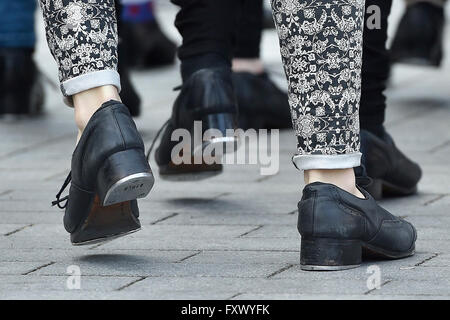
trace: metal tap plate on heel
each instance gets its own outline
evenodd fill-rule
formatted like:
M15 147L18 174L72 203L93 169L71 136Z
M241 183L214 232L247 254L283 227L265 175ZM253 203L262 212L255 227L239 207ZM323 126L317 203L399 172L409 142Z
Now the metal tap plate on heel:
M154 184L154 178L143 151L135 149L131 149L115 153L107 158L97 174L97 191L103 206L111 205L144 197L148 195Z
M118 203L146 197L152 189L154 182L154 176L150 173L137 173L123 178L112 185L106 193L103 200L102 205L107 206Z
M221 138L214 138L208 141L206 141L200 146L193 151L195 156L191 158L191 164L184 164L184 163L177 165L170 163L167 165L160 166L159 173L161 179L168 181L197 181L207 179L218 175L222 173L223 167L221 159L225 153L231 153L236 151L239 146L239 140L235 137L225 137ZM213 154L212 157L205 161L204 152L205 149L219 151L217 154ZM194 159L197 158L203 159L201 164L195 164Z

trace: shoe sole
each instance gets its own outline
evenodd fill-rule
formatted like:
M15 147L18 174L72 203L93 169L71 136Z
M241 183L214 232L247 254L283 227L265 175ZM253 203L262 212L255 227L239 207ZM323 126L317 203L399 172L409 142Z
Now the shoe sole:
M417 193L417 185L411 188L404 188L390 183L383 180L381 180L382 186L382 191L384 195L391 196L408 196Z
M397 252L393 252L367 244L357 240L345 240L324 238L320 239L302 239L301 243L300 262L300 269L306 271L338 271L351 269L359 267L362 261L362 257L368 253L372 256L387 259L399 259L408 257L414 255L415 251L414 246L406 252L401 253Z
M76 231L71 234L71 241L74 246L89 245L101 243L122 237L138 231L142 228L138 218L135 217L132 210L131 202L125 202L109 206L102 206L98 195L95 199L90 212L88 216L81 226Z
M229 154L234 152L240 147L240 140L236 137L224 137L220 138L215 138L205 142L200 146L193 150L194 157L191 159L191 163L194 163L194 158L200 158L204 160L204 149L219 151L219 153L213 155L214 159L209 157L208 163L204 162L200 164L189 164L187 165L183 164L177 165L172 164L164 166L160 166L159 175L162 180L171 181L176 181L180 182L185 181L197 181L215 177L223 172L223 167L221 163L219 163L225 154Z
M85 246L90 245L101 244L106 243L125 236L132 234L141 230L141 228L137 228L137 229L132 230L118 234L99 238L82 242L74 243L71 244L74 246Z
M372 196L376 200L380 200L386 197L396 197L409 196L417 193L417 185L411 188L406 188L392 184L384 180L380 179L373 179L372 185L366 189Z
M201 172L185 173L180 173L164 174L160 173L159 175L162 180L174 182L182 182L195 181L199 181L211 178L217 176L221 174L223 170L222 169L220 170L213 170Z
M338 266L330 266L310 265L302 265L300 266L301 270L308 271L339 271L357 268L360 267L360 263L356 265Z

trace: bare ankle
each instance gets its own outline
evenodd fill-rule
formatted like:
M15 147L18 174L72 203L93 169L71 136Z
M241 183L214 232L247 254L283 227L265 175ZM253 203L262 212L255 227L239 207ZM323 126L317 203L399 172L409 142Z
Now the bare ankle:
M83 131L93 114L100 108L102 104L110 100L114 100L121 101L116 87L111 85L107 85L87 90L80 93L74 95L73 99L75 111L75 121L79 130L79 136Z
M254 74L262 74L264 71L264 66L261 60L257 58L252 59L246 58L234 58L232 62L232 68L234 72L248 72Z
M359 190L356 186L356 180L353 168L347 169L321 169L305 170L304 175L304 179L306 184L317 182L328 183L333 184L346 191L360 198L364 198L364 196Z

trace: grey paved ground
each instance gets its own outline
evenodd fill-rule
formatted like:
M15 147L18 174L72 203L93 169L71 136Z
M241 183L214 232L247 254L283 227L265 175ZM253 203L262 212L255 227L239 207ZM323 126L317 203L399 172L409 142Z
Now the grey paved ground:
M416 256L404 260L387 262L368 262L358 269L333 273L310 273L301 271L298 265L300 239L296 231L296 216L294 212L302 187L302 176L289 162L295 142L290 131L281 134L281 166L279 174L269 177L260 177L257 166L229 166L222 176L196 184L164 182L158 179L150 197L140 202L143 230L131 236L99 246L77 248L70 245L68 236L62 226L62 213L49 205L67 173L76 133L71 110L63 106L57 91L48 85L48 103L46 115L38 119L0 123L0 298L44 298L119 299L138 298L213 298L224 299L279 298L400 299L404 298L435 299L450 298L450 165L450 59L446 58L441 70L407 67L395 67L389 93L387 125L401 149L422 165L424 175L418 196L382 202L385 207L415 223L419 233ZM148 144L156 131L168 116L175 93L170 89L180 83L177 68L173 67L152 72L140 72L132 75L144 98L145 113L137 122ZM275 75L281 72L275 34L269 31L264 37L264 59ZM55 82L55 67L45 46L41 32L37 58L44 72ZM66 283L68 278L67 269L71 264L81 267L81 290L67 290ZM371 290L367 286L367 267L375 264L381 268L381 289ZM165 27L175 40L179 38L170 23L175 11L165 4L160 12L167 23ZM397 1L392 21L397 22L401 7Z

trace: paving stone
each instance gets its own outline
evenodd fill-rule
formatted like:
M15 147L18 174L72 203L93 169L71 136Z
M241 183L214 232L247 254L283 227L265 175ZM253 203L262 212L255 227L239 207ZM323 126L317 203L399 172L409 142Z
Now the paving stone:
M0 276L0 300L8 296L1 293L6 292L21 292L22 295L26 296L30 294L41 292L55 292L55 294L60 293L64 291L69 292L77 292L81 295L82 292L89 291L89 294L102 293L104 294L120 288L132 282L141 279L138 277L119 277L81 276L80 281L80 289L69 289L67 282L71 274L61 276Z
M91 256L77 261L83 275L120 276L182 277L190 276L199 277L223 277L246 278L252 278L265 277L270 275L283 267L283 264L275 265L255 265L233 264L224 264L218 263L214 264L176 263L162 263L154 261L152 258L141 256L128 255L123 255ZM35 272L38 275L61 275L66 273L67 264L61 263L56 263L44 268L40 269Z
M383 286L378 290L372 292L371 295L394 295L399 293L403 293L407 290L410 295L417 296L424 295L433 296L445 296L448 298L450 295L450 283L449 279L443 279L431 280L426 281L417 280L399 281L394 281L390 282Z
M163 181L158 175L154 157L150 156L150 163L155 173L156 183L149 197L139 202L142 231L108 243L83 247L73 247L62 224L63 211L50 207L51 203L69 171L77 130L73 120L73 110L63 104L59 91L45 84L47 96L46 114L32 119L0 120L0 268L0 299L242 299L448 299L450 295L450 240L448 232L450 225L450 131L449 65L446 59L439 70L403 65L394 65L387 94L388 102L386 126L401 150L421 165L423 173L416 196L381 200L382 206L413 223L419 231L415 255L406 259L387 261L367 260L357 269L322 273L302 271L299 265L300 236L297 231L297 203L301 197L304 185L302 172L295 169L290 160L296 148L292 129L280 131L279 171L273 176L262 176L259 165L225 165L222 175L195 183ZM178 63L174 66L148 71L131 72L131 78L142 98L143 115L135 120L147 146L153 141L158 130L171 114L171 106L178 93L171 89L181 83ZM283 88L287 86L281 63L276 31L265 31L263 35L262 56L272 79ZM54 82L58 81L56 67L45 42L42 19L37 19L39 34L35 59L44 74ZM175 42L181 43L180 35L172 23L178 8L166 1L159 1L157 13L161 18L161 26ZM81 290L67 290L67 267L73 265L81 267ZM369 266L379 266L383 286L377 290L369 290L367 283ZM402 2L395 2L389 25L396 26L402 14ZM249 151L257 151L256 144L250 144ZM445 41L446 49L450 53L450 41Z

